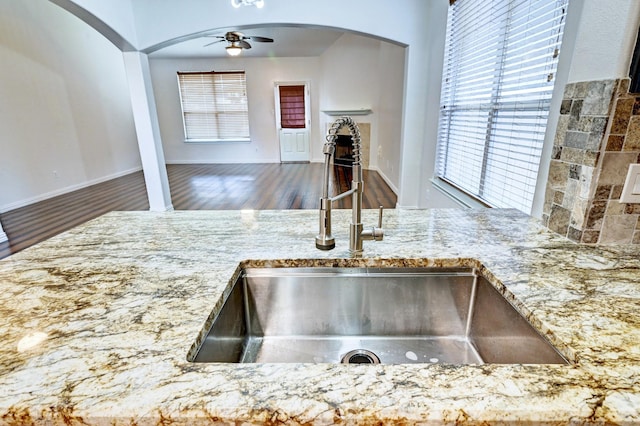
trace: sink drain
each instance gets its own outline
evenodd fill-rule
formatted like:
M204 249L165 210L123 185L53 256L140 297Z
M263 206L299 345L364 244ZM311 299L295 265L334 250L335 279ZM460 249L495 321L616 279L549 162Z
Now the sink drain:
M376 354L370 351L363 349L357 349L349 352L344 355L341 360L341 363L348 364L380 364L380 360Z

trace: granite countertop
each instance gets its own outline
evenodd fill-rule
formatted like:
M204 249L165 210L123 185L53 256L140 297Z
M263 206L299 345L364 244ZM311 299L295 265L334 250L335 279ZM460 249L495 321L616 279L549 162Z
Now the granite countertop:
M335 210L333 219L337 248L331 252L316 251L317 211L243 211L113 212L0 262L0 422L6 424L38 423L57 424L189 424L200 423L371 424L386 423L463 424L501 423L554 424L639 424L640 416L640 251L630 246L590 247L577 245L544 229L534 220L514 210L390 210L385 213L385 239L381 242L366 241L363 259L351 259L347 251L349 211ZM194 364L186 358L214 306L219 306L240 266L353 265L433 265L481 264L492 281L572 362L568 365L459 365L437 364L367 365L318 364ZM375 224L377 211L364 211L364 224Z

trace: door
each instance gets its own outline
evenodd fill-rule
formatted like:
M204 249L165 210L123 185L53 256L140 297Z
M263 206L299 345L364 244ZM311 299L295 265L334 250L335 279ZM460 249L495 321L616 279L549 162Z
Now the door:
M275 93L276 103L276 123L279 135L281 162L309 162L310 158L309 127L310 127L309 102L309 96L308 85L304 83L292 84L276 83Z

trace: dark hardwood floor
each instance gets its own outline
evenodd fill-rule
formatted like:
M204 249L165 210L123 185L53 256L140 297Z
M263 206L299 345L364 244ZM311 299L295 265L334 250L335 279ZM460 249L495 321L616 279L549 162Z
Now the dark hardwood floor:
M192 165L167 165L173 207L177 210L298 209L317 209L322 190L323 165L318 163L298 164L214 164ZM148 210L149 206L142 172L138 172L0 214L0 222L10 241L0 244L0 259L5 257L110 211ZM397 197L377 172L364 170L365 190L363 200L363 208L376 208L381 205L387 208L395 208ZM351 168L336 166L330 178L330 195L335 195L349 189L351 181ZM333 208L351 208L351 198L347 197L334 203Z

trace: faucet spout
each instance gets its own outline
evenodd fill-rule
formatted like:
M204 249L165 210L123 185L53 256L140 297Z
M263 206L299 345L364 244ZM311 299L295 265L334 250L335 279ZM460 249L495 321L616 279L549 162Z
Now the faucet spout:
M363 174L361 160L361 138L358 126L351 117L343 116L336 120L329 129L323 149L325 161L322 195L320 203L319 233L316 237L316 248L323 250L330 250L335 248L335 240L331 234L331 208L332 202L350 195L352 196L352 218L350 226L350 240L349 251L356 256L361 255L363 250L363 240L382 240L384 233L382 227L382 206L380 210L379 226L368 230L363 230L362 219L362 202L364 187ZM329 181L331 162L331 157L335 151L337 133L343 126L347 127L351 135L353 146L352 182L351 189L333 197L329 197Z

